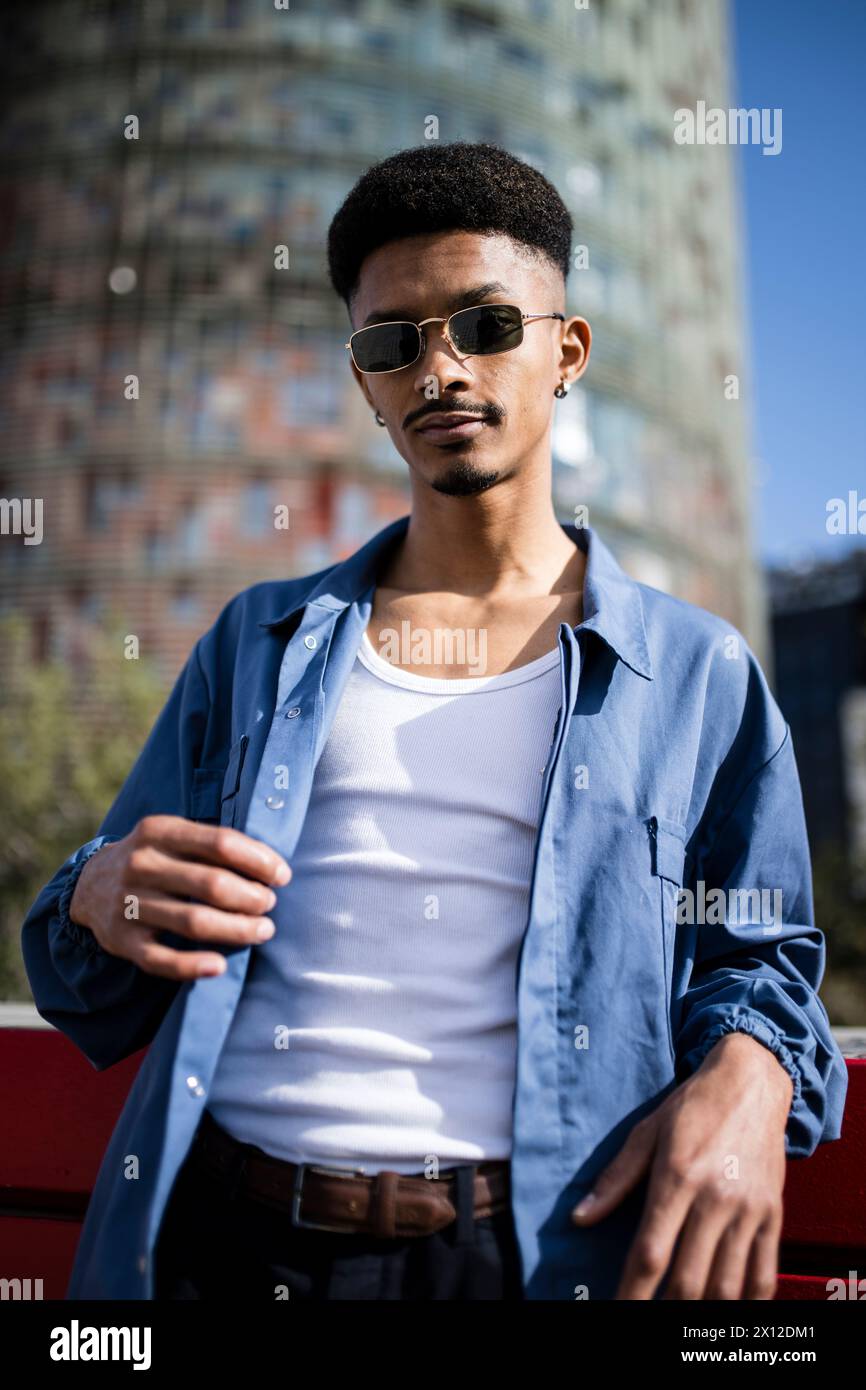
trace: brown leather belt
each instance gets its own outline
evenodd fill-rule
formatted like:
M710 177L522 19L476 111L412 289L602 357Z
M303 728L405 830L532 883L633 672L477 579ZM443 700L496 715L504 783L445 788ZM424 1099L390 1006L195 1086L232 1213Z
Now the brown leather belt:
M422 1236L442 1229L457 1218L455 1169L441 1170L437 1179L382 1170L375 1174L305 1163L297 1164L277 1158L252 1145L241 1143L219 1126L206 1110L189 1155L190 1166L200 1168L252 1199L291 1213L293 1225L301 1228L346 1233L366 1233L385 1238ZM482 1219L510 1206L510 1162L502 1160L481 1162L474 1166L474 1219Z

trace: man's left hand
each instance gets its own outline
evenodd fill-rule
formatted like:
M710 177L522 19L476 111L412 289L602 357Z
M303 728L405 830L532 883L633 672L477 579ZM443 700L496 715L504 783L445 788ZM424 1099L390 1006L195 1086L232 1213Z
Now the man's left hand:
M744 1033L725 1034L709 1052L702 1065L653 1112L634 1127L622 1149L597 1178L588 1212L574 1224L590 1226L607 1215L650 1168L646 1205L615 1296L619 1300L650 1300L671 1265L664 1299L774 1299L776 1287L786 1164L784 1137L793 1091L791 1079L767 1047Z

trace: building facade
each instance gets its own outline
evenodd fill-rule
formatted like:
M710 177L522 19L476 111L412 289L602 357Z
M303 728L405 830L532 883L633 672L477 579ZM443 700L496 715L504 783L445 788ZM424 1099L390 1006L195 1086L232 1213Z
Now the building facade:
M194 641L233 592L258 579L310 571L346 554L409 505L405 463L372 419L345 361L346 314L326 280L325 238L330 217L361 172L386 154L427 140L493 140L536 165L560 189L577 225L567 308L590 319L595 339L588 375L556 409L553 486L558 515L570 521L583 506L631 574L729 617L765 657L763 596L752 552L747 365L744 360L737 196L730 148L676 145L673 112L701 101L730 105L726 0L592 0L567 6L555 0L293 0L268 6L249 0L62 1L22 9L4 80L8 106L0 137L4 197L10 228L5 254L0 496L43 498L44 537L38 546L4 535L0 552L0 605L28 613L39 652L75 657L114 610L171 679Z

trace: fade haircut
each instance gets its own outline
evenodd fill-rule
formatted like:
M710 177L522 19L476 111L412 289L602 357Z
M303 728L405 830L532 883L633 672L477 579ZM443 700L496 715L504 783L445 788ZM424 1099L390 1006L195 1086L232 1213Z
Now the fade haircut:
M333 288L349 309L359 286L361 266L368 255L386 243L408 236L460 230L482 234L505 234L533 256L546 259L567 279L571 257L572 219L557 190L543 174L502 147L492 143L459 141L445 144L427 143L398 152L374 165L360 177L332 219L327 238L328 268Z

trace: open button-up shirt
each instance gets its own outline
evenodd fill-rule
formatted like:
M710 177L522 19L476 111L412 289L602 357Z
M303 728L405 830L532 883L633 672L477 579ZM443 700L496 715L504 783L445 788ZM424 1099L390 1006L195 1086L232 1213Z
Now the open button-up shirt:
M579 1230L568 1215L637 1122L694 1070L722 1035L744 1031L770 1050L794 1082L784 1148L795 1159L840 1136L848 1073L817 992L826 962L823 934L814 924L808 844L790 732L746 639L723 619L628 578L593 529L562 527L586 555L583 622L559 627L561 699L546 766L525 926L516 971L517 1057L512 1136L512 1202L527 1299L612 1298L647 1195L645 1179L598 1225ZM407 531L407 515L387 526L352 556L311 576L257 583L235 596L195 645L142 751L94 839L75 850L41 891L22 925L22 949L37 1008L101 1070L149 1044L98 1172L66 1297L152 1299L154 1247L168 1198L201 1118L254 946L225 948L226 973L182 984L151 975L102 949L89 930L69 919L69 902L82 866L103 844L123 838L147 814L166 813L239 828L291 859L303 823L316 764L370 615L377 573L386 550ZM290 883L272 912L278 931L290 931ZM126 1179L124 1158L139 1156L139 1179ZM167 944L189 950L192 942L165 932Z

